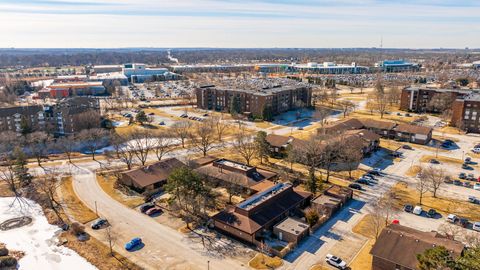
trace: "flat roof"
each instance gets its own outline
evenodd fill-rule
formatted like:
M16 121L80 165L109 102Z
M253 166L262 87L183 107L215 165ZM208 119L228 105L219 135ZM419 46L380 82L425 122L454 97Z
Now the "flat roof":
M279 183L269 188L250 197L244 201L238 204L237 207L243 209L248 210L258 205L277 194L281 191L285 190L287 188L291 187L291 184L287 183Z
M309 229L308 225L298 220L289 217L284 220L276 225L274 227L279 229L283 231L297 236Z

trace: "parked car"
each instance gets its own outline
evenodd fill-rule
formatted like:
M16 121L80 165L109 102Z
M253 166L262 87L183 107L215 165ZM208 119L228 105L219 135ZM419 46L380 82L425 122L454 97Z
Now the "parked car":
M165 125L165 123L166 122L163 121L159 122L159 125Z
M471 188L472 186L473 185L469 182L463 182L463 186L467 188Z
M451 184L453 183L453 181L450 176L446 175L448 176L445 176L444 181L444 183Z
M472 162L471 157L466 157L464 161L464 163L469 164L473 163Z
M125 244L125 248L128 252L129 251L142 244L142 242L141 238L137 237L135 238L132 239L132 240Z
M475 181L476 179L474 175L475 174L468 174L466 177L467 180Z
M160 213L164 212L163 211L160 207L156 207L156 206L154 207L149 209L144 213L150 216Z
M404 211L407 212L412 212L413 210L413 205L407 204L404 206Z
M468 219L464 218L459 218L458 222L457 220L458 224L459 225L465 228L468 227L469 222Z
M406 113L405 116L407 117L411 117L411 114L410 113Z
M392 157L401 157L402 155L402 153L400 152L396 152L396 151L390 154Z
M150 209L154 207L155 207L155 205L151 203L146 203L148 204L145 204L141 206L140 207L140 211L141 213L145 213Z
M361 185L354 183L353 183L349 185L350 188L358 190L362 190L362 189Z
M396 115L398 116L402 116L403 115L399 112L398 111Z
M480 222L474 222L472 228L472 229L476 231L480 231Z
M434 164L440 164L440 162L436 159L431 159L430 158L429 163Z
M412 150L413 148L409 145L403 145L402 147L403 149Z
M468 170L472 170L473 168L467 164L465 163L462 164L462 169Z
M479 199L474 196L470 196L469 195L468 200L470 203L478 204L480 203Z
M462 179L466 179L466 173L461 172L459 175L459 178Z
M108 224L108 221L106 219L100 218L96 220L92 223L91 228L95 230L97 230Z
M432 218L434 218L435 217L437 213L435 209L429 209L427 213L427 217Z
M449 214L446 219L446 221L452 223L456 223L458 219L458 217L457 216L453 214Z
M375 180L375 177L373 175L367 174L365 174L361 177L368 180Z
M368 174L379 176L381 176L381 172L377 170L370 170L369 169Z
M477 148L473 148L472 151L473 153L480 154L480 147L475 147Z
M370 183L367 179L361 178L357 180L356 179L356 183L360 184L369 185Z
M475 183L473 187L474 190L480 190L480 183Z
M461 186L462 185L462 181L456 180L454 180L454 185Z
M415 207L412 212L413 214L418 215L422 215L420 214L424 211L423 210L421 206L415 206Z
M329 254L327 254L325 260L327 263L339 269L346 269L346 262L339 258L339 257Z

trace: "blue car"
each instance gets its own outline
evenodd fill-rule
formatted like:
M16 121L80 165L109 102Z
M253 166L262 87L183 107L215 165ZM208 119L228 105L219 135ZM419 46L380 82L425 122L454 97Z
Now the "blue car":
M139 237L135 238L134 238L129 242L125 244L125 248L128 252L129 251L133 249L137 246L141 244L142 244L142 242L141 238L137 238Z

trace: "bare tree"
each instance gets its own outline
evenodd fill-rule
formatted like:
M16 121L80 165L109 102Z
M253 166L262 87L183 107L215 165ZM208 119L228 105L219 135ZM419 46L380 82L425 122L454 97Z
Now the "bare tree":
M375 94L376 109L380 114L380 115L382 119L384 115L387 110L387 106L388 102L387 96L384 92L376 91Z
M225 187L227 191L228 195L228 200L229 204L232 204L232 200L233 196L239 195L242 193L243 189L241 185L242 179L239 174L229 174L229 178L227 182Z
M48 208L54 212L59 220L63 223L64 221L57 207L61 207L61 203L56 200L56 194L58 190L62 184L63 178L55 166L54 168L45 169L42 174L36 177L35 185L39 191L43 194Z
M432 193L435 198L438 190L444 182L446 176L446 171L442 168L434 168L431 166L425 168L421 168L420 175L420 177L425 178L425 179L428 183L429 187L429 189Z
M317 135L313 135L309 137L309 139L304 141L300 141L294 145L291 153L295 155L298 159L298 161L304 164L308 167L308 171L309 175L307 184L309 190L314 194L317 190L317 179L315 175L316 169L321 164L322 160L322 156L324 149L324 145L322 142L322 137Z
M255 137L247 134L244 130L241 130L235 137L233 143L232 141L233 147L242 158L244 158L245 161L249 166L251 161L256 155L257 153L257 146L255 142Z
M0 133L0 138L2 138L2 143L0 143L0 158L8 156L13 149L18 145L18 138L16 133L11 131L5 131Z
M212 117L212 122L215 128L216 133L217 135L217 139L218 141L222 141L223 136L226 130L228 129L229 125L220 117Z
M173 143L172 138L165 133L160 133L155 136L155 142L154 151L159 161L167 154L173 150Z
M352 171L357 168L359 164L363 158L362 145L358 143L358 142L355 138L347 137L338 144L344 146L340 148L338 160L342 162L348 170L349 174L349 178L352 179Z
M73 152L75 152L77 146L77 142L75 136L74 138L74 134L69 136L61 137L57 139L55 144L55 148L63 153L67 156L69 162L72 163L71 159L72 157Z
M100 149L105 143L109 138L109 134L107 130L98 128L94 128L92 129L85 129L81 131L78 135L79 141L79 143L87 148L88 152L92 155L92 159L95 160L95 157L96 151Z
M338 101L338 106L339 104L341 108L343 113L343 117L345 118L350 112L354 110L355 106L356 105L352 102L348 100L343 100L339 102Z
M387 93L387 98L390 105L391 106L398 104L400 100L402 91L401 90L398 86L393 86L392 89L391 87Z
M105 240L108 244L110 252L110 254L113 258L114 254L113 247L115 244L117 240L117 236L113 230L112 226L109 225L109 226L104 229L104 238Z
M331 110L325 107L321 106L318 106L313 114L313 118L318 120L322 128L324 127L326 120L330 114L331 112Z
M368 215L366 217L369 226L367 228L370 234L374 236L375 240L377 240L380 233L384 227L385 225L385 218L382 212L382 208L383 206L377 202L377 203L372 204L371 208Z
M415 178L416 180L416 185L415 187L417 191L419 194L419 204L421 205L424 194L425 194L429 191L430 185L430 184L427 178L422 175L419 175L421 176Z
M174 135L175 133L176 138L180 139L182 144L182 148L185 148L185 143L186 139L190 136L190 129L192 125L189 121L185 120L184 121L180 121L173 124L171 128L171 129Z
M131 134L131 139L130 141L133 148L136 156L143 166L146 162L147 161L148 155L155 147L156 141L153 135L153 133L147 130L143 130L145 131L138 131Z
M203 154L205 157L209 151L219 146L215 144L217 138L215 135L214 130L212 126L213 123L210 121L204 121L199 123L194 126L194 131L190 135L191 140L193 147Z
M40 131L36 131L34 132L26 135L26 141L27 149L28 153L36 159L38 165L41 166L42 159L43 159L48 156L49 149L51 148L50 141L51 139L47 133Z

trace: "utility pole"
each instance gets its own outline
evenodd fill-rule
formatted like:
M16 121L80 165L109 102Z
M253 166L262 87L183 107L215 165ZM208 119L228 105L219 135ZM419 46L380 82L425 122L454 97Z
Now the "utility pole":
M97 201L95 201L95 212L98 217L97 203Z

